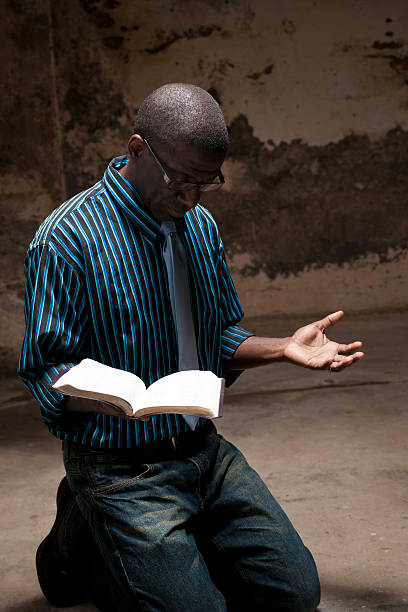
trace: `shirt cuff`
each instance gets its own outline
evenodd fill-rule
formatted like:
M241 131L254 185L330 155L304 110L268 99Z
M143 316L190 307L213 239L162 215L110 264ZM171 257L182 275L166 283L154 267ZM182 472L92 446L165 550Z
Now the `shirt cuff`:
M61 376L72 368L75 364L71 362L62 363L57 365L52 366L46 370L41 380L42 383L51 387ZM55 390L54 390L60 395L63 395Z
M254 335L253 333L248 331L237 325L227 327L222 333L221 343L222 378L225 378L225 384L228 388L239 377L243 370L231 370L230 367L231 361L237 349L243 341Z
M64 373L76 364L69 362L49 367L40 378L29 379L24 381L27 385L34 396L40 404L42 416L44 421L48 426L56 419L62 418L65 412L65 397L63 394L52 387L53 383Z

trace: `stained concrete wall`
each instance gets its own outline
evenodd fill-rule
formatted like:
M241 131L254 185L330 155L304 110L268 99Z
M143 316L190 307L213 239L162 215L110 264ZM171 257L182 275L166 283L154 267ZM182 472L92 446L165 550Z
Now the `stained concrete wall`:
M123 153L137 107L150 91L168 81L192 82L209 90L220 101L231 132L231 152L225 164L226 186L223 192L202 199L219 221L242 303L248 315L323 312L330 309L373 310L408 307L407 261L408 219L406 212L408 144L408 4L403 0L385 0L329 2L325 0L166 0L147 2L140 0L2 0L3 90L1 161L1 279L0 292L1 358L9 363L17 356L23 332L23 262L27 246L39 222L62 200L96 181L110 157Z

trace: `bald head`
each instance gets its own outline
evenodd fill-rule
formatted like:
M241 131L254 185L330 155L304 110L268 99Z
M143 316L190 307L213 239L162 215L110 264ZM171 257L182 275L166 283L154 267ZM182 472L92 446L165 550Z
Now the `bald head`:
M155 90L144 100L137 113L134 125L134 133L141 135L154 145L163 145L169 150L173 149L177 144L182 143L213 153L225 154L229 145L227 129L224 118L219 105L209 93L199 87L190 84L176 83L169 83Z

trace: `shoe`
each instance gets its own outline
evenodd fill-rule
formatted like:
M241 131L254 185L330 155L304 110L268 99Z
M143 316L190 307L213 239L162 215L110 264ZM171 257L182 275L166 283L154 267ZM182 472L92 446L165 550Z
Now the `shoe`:
M45 597L54 607L70 607L88 601L87 592L78 574L75 573L75 569L65 557L58 542L58 534L63 525L64 520L73 509L76 504L74 497L71 491L66 477L64 477L59 486L57 494L57 512L55 521L50 532L41 543L36 552L36 566L39 583Z

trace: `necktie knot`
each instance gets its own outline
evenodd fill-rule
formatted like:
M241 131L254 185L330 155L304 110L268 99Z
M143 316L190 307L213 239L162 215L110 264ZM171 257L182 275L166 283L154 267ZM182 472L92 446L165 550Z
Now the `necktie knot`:
M174 233L176 234L177 233L174 221L162 221L160 231L166 238L170 235Z
M165 253L169 251L170 246L173 252L174 253L170 256L173 257L177 260L182 259L180 260L185 261L185 254L183 245L179 236L174 221L163 221L160 230L165 239L164 246L164 251Z

